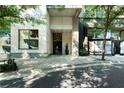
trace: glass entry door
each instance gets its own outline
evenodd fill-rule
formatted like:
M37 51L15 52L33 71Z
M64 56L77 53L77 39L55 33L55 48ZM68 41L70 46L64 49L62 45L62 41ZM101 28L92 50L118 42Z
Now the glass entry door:
M62 54L62 33L53 33L53 54L60 55L58 54Z

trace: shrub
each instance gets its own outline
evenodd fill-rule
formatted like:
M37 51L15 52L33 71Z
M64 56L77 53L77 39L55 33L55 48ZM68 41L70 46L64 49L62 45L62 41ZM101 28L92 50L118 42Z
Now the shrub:
M9 59L8 61L7 59L7 64L4 64L0 65L0 72L3 72L14 71L18 69L16 64L13 59Z
M79 50L80 54L80 56L84 56L88 54L85 48L83 48Z

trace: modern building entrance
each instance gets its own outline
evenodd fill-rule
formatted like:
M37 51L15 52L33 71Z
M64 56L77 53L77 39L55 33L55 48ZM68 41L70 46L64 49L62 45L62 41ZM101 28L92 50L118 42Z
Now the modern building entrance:
M53 54L60 55L62 54L62 33L53 33Z

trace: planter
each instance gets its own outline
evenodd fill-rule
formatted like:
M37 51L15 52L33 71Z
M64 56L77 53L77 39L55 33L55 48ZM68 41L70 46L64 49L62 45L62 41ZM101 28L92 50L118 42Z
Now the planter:
M14 59L8 59L7 61L6 59L6 64L1 64L0 67L0 72L3 72L14 71L18 70L16 63L15 64Z
M66 44L65 49L65 54L68 55L69 53L68 44Z

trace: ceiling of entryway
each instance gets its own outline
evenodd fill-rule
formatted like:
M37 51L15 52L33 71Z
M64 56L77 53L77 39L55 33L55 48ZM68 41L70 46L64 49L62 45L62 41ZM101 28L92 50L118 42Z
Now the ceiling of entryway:
M66 8L62 9L56 8L48 8L48 11L49 15L55 17L55 16L58 17L72 17L75 16L73 17L77 16L76 17L80 14L81 8Z

